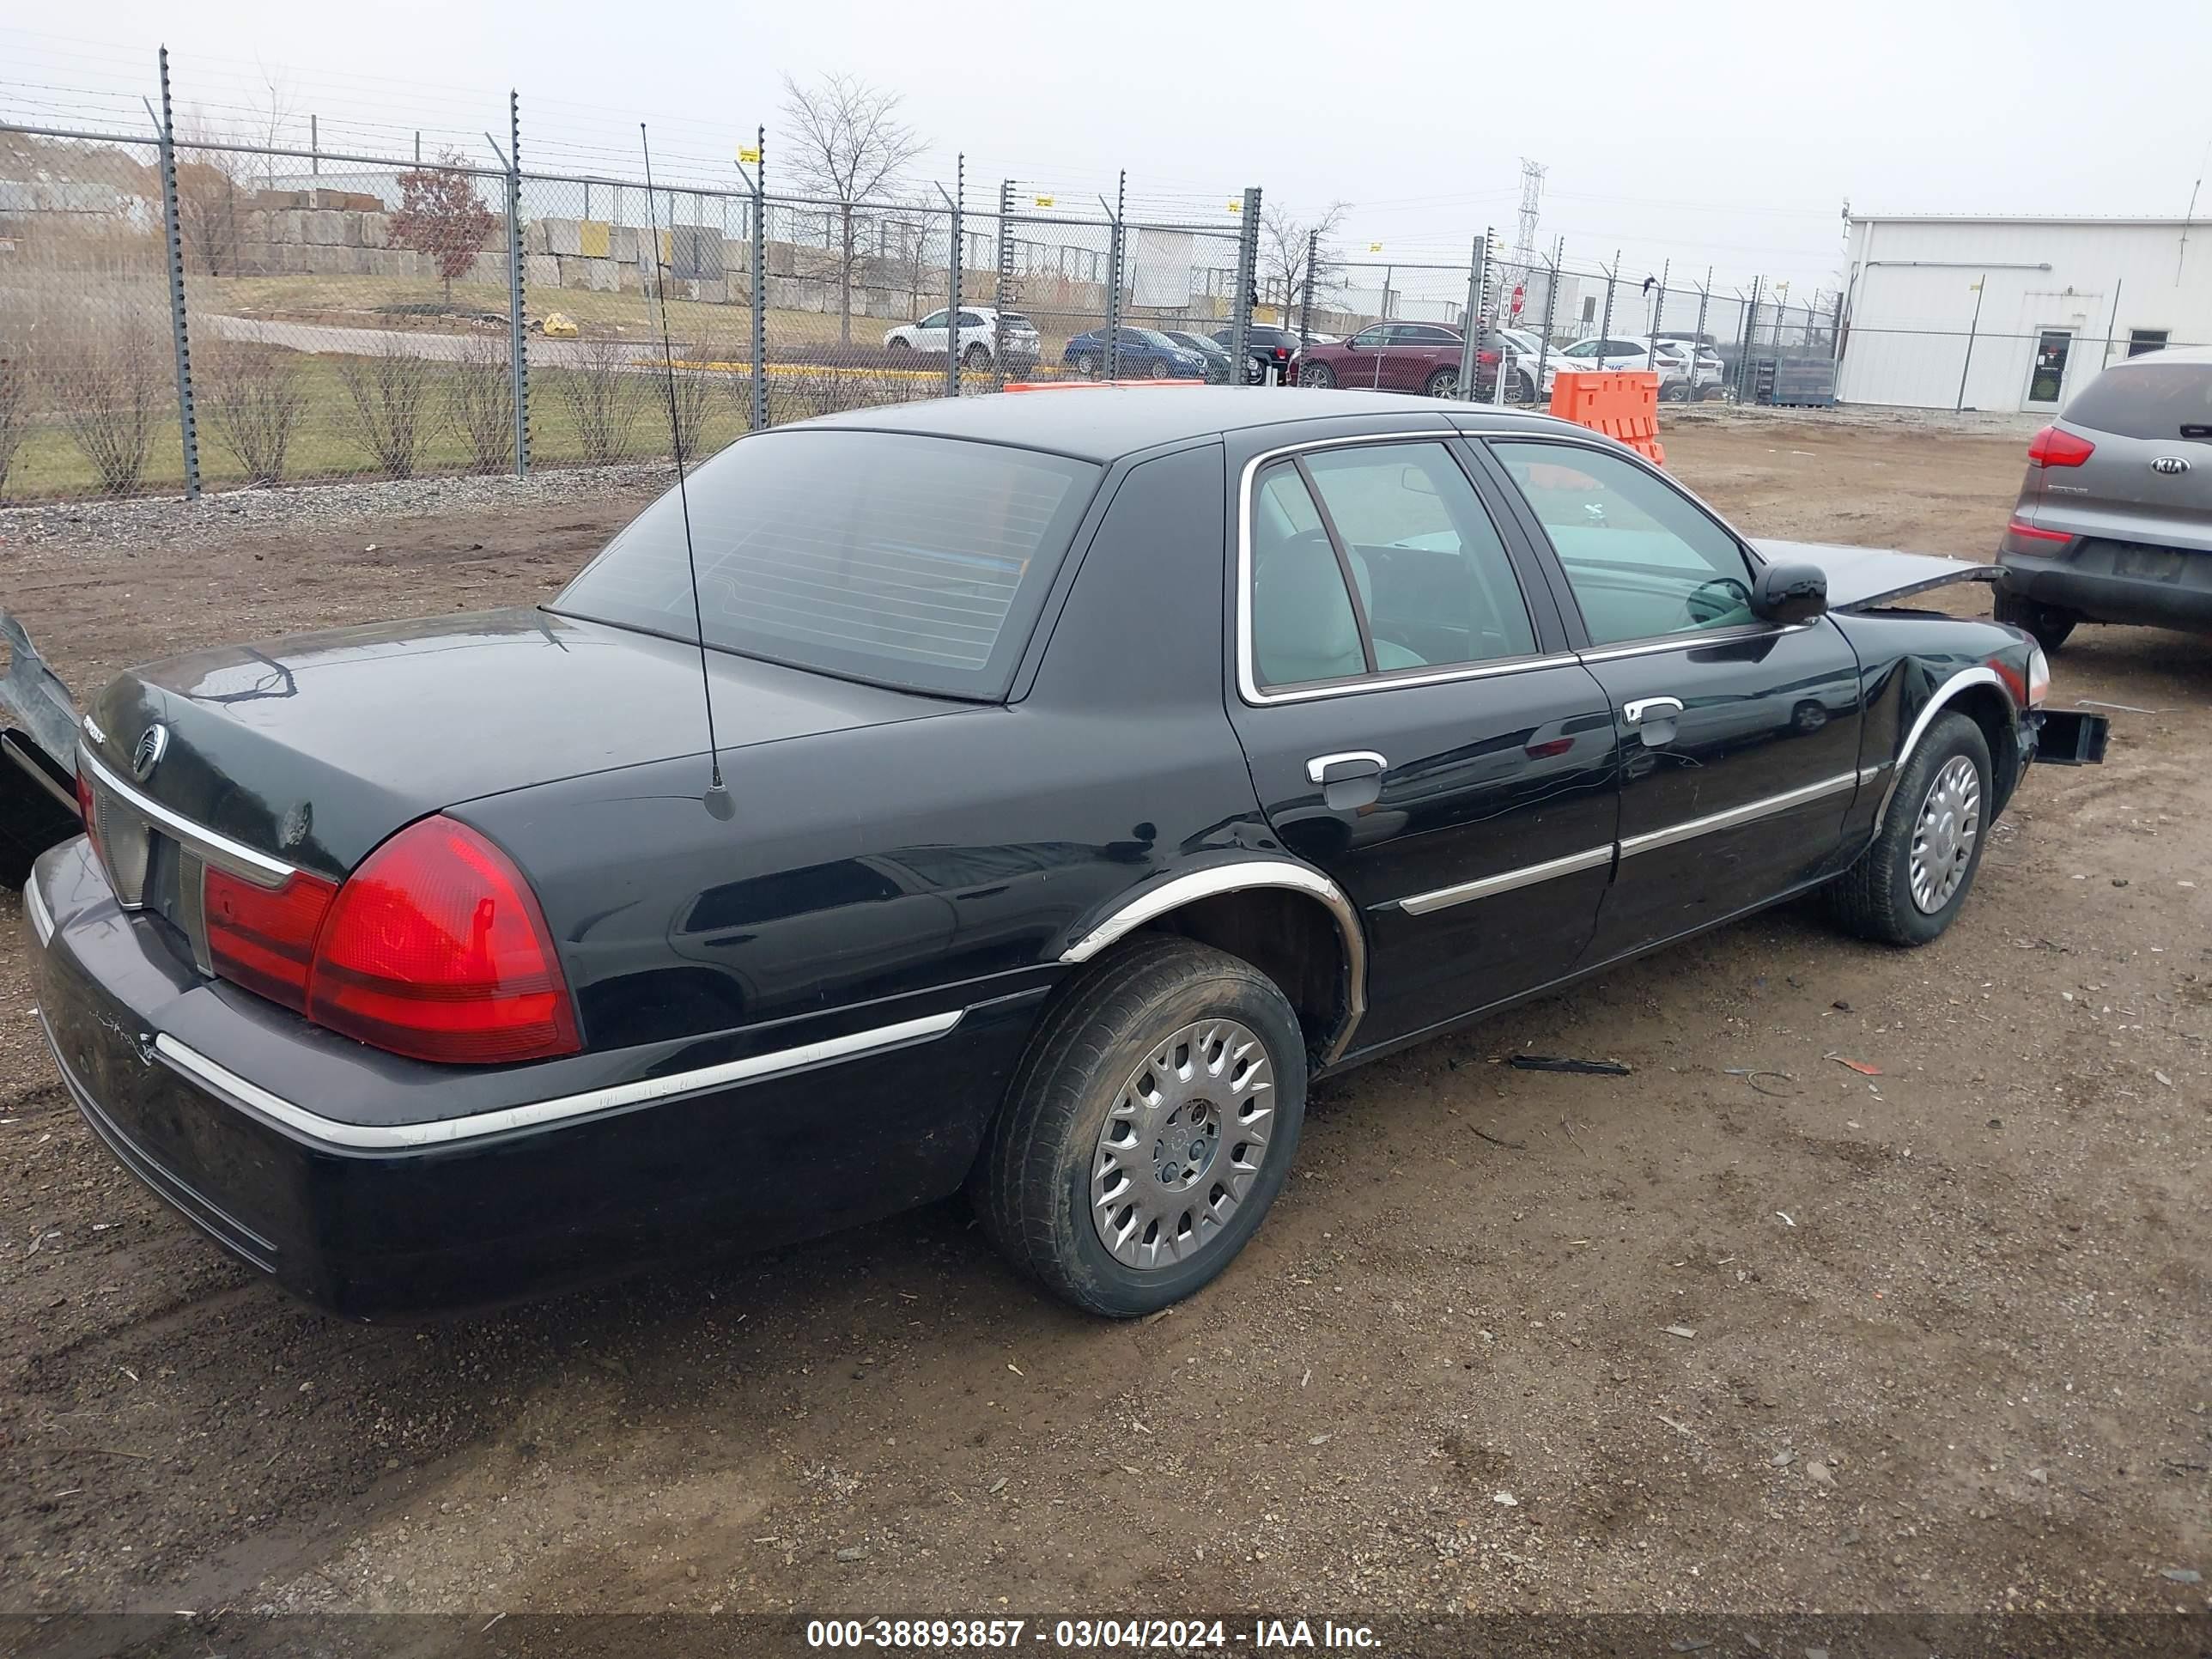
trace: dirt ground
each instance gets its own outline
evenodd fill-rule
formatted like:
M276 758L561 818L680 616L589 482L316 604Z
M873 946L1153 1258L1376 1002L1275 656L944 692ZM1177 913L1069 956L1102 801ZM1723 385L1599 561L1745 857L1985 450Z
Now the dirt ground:
M123 1174L70 1109L36 1035L12 894L0 902L0 1611L328 1609L1055 1613L1947 1609L2203 1609L2212 1547L2212 1217L2207 1213L2212 919L2212 653L2179 635L2088 629L2058 658L2054 702L2122 704L2102 769L2039 769L1993 836L1973 900L1946 939L1911 955L1843 941L1796 909L1770 914L1324 1086L1285 1197L1237 1267L1172 1315L1128 1326L1085 1320L1016 1282L953 1205L800 1249L423 1328L345 1326L301 1308L229 1261ZM333 623L532 599L555 588L641 498L636 487L544 507L244 531L161 554L58 537L0 547L0 588L74 684L184 647ZM1752 532L1983 556L2017 486L2021 441L1805 419L1686 422L1666 434L1675 471ZM1620 1059L1627 1079L1515 1073L1495 1063L1516 1050Z

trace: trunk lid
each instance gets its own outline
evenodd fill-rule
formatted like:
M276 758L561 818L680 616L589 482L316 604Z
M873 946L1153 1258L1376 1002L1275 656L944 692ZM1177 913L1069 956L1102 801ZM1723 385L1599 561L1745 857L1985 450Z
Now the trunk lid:
M93 755L117 781L178 817L263 854L338 879L389 834L414 819L457 803L564 778L705 751L700 655L696 647L611 625L516 609L334 630L186 654L120 675L90 703L86 738ZM963 705L711 652L707 664L721 750L942 713Z

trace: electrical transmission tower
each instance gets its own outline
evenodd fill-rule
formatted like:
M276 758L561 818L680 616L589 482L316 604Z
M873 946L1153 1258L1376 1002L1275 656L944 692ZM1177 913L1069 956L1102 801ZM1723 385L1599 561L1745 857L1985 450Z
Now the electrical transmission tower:
M1534 160L1523 157L1522 161L1522 198L1518 217L1516 249L1525 261L1534 258L1543 186L1547 168Z

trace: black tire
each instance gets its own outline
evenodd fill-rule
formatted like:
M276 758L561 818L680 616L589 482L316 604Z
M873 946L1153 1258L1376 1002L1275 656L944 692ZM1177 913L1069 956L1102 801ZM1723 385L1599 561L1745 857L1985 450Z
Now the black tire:
M1517 401L1524 404L1534 404L1537 399L1536 386L1533 375L1526 371L1517 371L1516 378L1516 390Z
M1170 377L1170 371L1167 363L1161 360L1154 360L1148 371L1150 378L1156 380L1164 380Z
M1992 603L1995 620L2025 629L2047 653L2054 653L2063 646L2081 618L2078 612L2039 603L1998 586Z
M1660 401L1670 403L1686 403L1692 400L1692 389L1686 380L1673 380L1662 387L1659 393Z
M910 354L914 349L910 341L899 337L895 337L888 343L887 350L893 354Z
M990 349L980 343L971 343L965 350L962 358L963 366L967 369L978 372L988 370L991 365Z
M1442 368L1432 373L1423 385L1424 395L1439 398L1451 398L1456 396L1459 381L1457 370L1449 368Z
M1299 383L1304 386L1320 389L1333 388L1337 384L1335 373L1329 365L1321 362L1311 362L1302 366L1299 374Z
M1060 992L1039 1024L969 1180L970 1197L989 1236L1013 1264L1059 1297L1091 1313L1125 1319L1156 1311L1195 1292L1226 1268L1257 1228L1286 1178L1302 1126L1307 1077L1304 1042L1293 1011L1273 981L1238 957L1181 939L1151 936L1092 963ZM1259 1037L1273 1073L1272 1130L1254 1182L1220 1230L1179 1262L1150 1269L1125 1264L1109 1250L1092 1219L1090 1183L1109 1115L1158 1046L1190 1022L1233 1018ZM1216 1135L1216 1157L1234 1156L1229 1134Z
M1077 357L1073 365L1076 374L1080 378L1087 380L1097 378L1098 371L1098 363L1096 358L1086 355Z
M1987 740L1978 726L1966 714L1953 710L1938 715L1904 766L1875 839L1857 861L1822 891L1830 917L1845 931L1866 939L1903 946L1917 946L1933 941L1948 929L1971 891L1992 822L1992 768ZM1911 883L1911 858L1918 823L1934 780L1948 763L1959 756L1972 761L1979 790L1979 824L1962 877L1945 902L1930 912L1915 902Z

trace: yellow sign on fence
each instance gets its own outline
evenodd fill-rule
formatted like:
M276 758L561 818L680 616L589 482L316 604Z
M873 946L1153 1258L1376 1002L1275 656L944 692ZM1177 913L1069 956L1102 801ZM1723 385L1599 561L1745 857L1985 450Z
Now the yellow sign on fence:
M758 147L744 147L739 149L737 158L740 164L757 166L761 163L762 151Z

